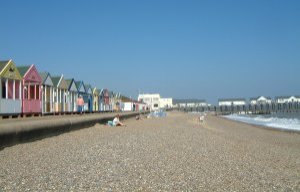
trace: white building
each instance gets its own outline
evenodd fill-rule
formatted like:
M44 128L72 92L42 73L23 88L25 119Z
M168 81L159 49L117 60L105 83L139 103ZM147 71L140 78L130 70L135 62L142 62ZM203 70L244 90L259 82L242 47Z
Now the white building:
M265 104L270 104L272 103L272 99L269 97L260 96L260 97L255 98L251 98L250 100L250 104L252 105Z
M147 106L151 111L153 110L157 110L163 108L172 108L173 106L173 99L171 98L162 98L161 99L160 94L139 94L138 99L138 101L142 102L147 104Z
M300 102L300 96L288 96L290 97L285 96L283 97L277 97L275 98L275 102L279 104L290 103L295 103Z
M140 101L147 104L147 106L151 111L160 109L160 99L161 99L159 94L139 94L138 97L138 101Z
M171 108L173 107L173 99L171 98L160 98L160 108L166 108L164 109Z
M220 107L221 106L241 106L246 105L246 100L244 99L239 98L237 99L219 99L218 103Z

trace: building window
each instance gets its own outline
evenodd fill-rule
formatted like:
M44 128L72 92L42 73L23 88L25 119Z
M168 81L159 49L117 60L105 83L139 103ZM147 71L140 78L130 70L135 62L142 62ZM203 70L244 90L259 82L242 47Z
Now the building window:
M36 85L36 98L34 99L39 100L40 96L39 92L40 94L40 89L39 85Z
M154 104L154 107L158 107L158 104Z
M25 85L24 88L24 99L28 99L28 85Z
M35 99L35 85L30 85L30 94L29 98L31 99Z
M2 98L5 99L6 99L6 81L4 78L2 81Z

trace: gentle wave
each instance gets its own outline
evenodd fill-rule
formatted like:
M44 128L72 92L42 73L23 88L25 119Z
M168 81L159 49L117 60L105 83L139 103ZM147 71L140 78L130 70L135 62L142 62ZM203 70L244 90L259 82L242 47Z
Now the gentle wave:
M284 118L268 116L258 115L259 116L243 115L238 115L235 114L231 115L223 116L229 119L247 123L251 124L264 126L276 128L289 130L300 131L300 119L296 118Z

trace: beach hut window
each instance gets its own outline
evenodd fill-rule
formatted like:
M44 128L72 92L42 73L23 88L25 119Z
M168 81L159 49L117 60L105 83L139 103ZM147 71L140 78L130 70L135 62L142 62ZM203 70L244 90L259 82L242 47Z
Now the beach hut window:
M13 80L8 80L8 99L13 99L13 92L14 84Z
M5 99L6 99L6 81L4 78L2 81L2 98Z
M40 92L40 88L39 85L36 85L36 99L37 101L40 97L40 93L39 95Z
M15 81L15 99L20 99L20 92L19 88L20 86L20 82L19 81Z
M28 99L28 85L25 85L24 88L24 99Z
M35 99L35 85L30 85L30 97L29 95L30 99Z

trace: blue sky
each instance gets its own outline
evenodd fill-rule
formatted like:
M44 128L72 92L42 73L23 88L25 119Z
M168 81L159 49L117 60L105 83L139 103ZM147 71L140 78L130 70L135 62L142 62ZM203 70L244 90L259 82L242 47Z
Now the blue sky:
M0 60L13 59L17 65L36 64L39 71L49 71L52 75L63 74L68 78L74 78L91 84L100 88L105 87L129 96L137 97L138 92L151 93L159 93L164 97L205 99L214 104L218 98L248 97L263 95L268 96L291 95L300 94L300 1L253 0L245 1L234 0L220 1L191 1L187 0L183 1L169 0L129 1L77 1L73 0L57 1L31 1L0 0L1 11L0 16Z

